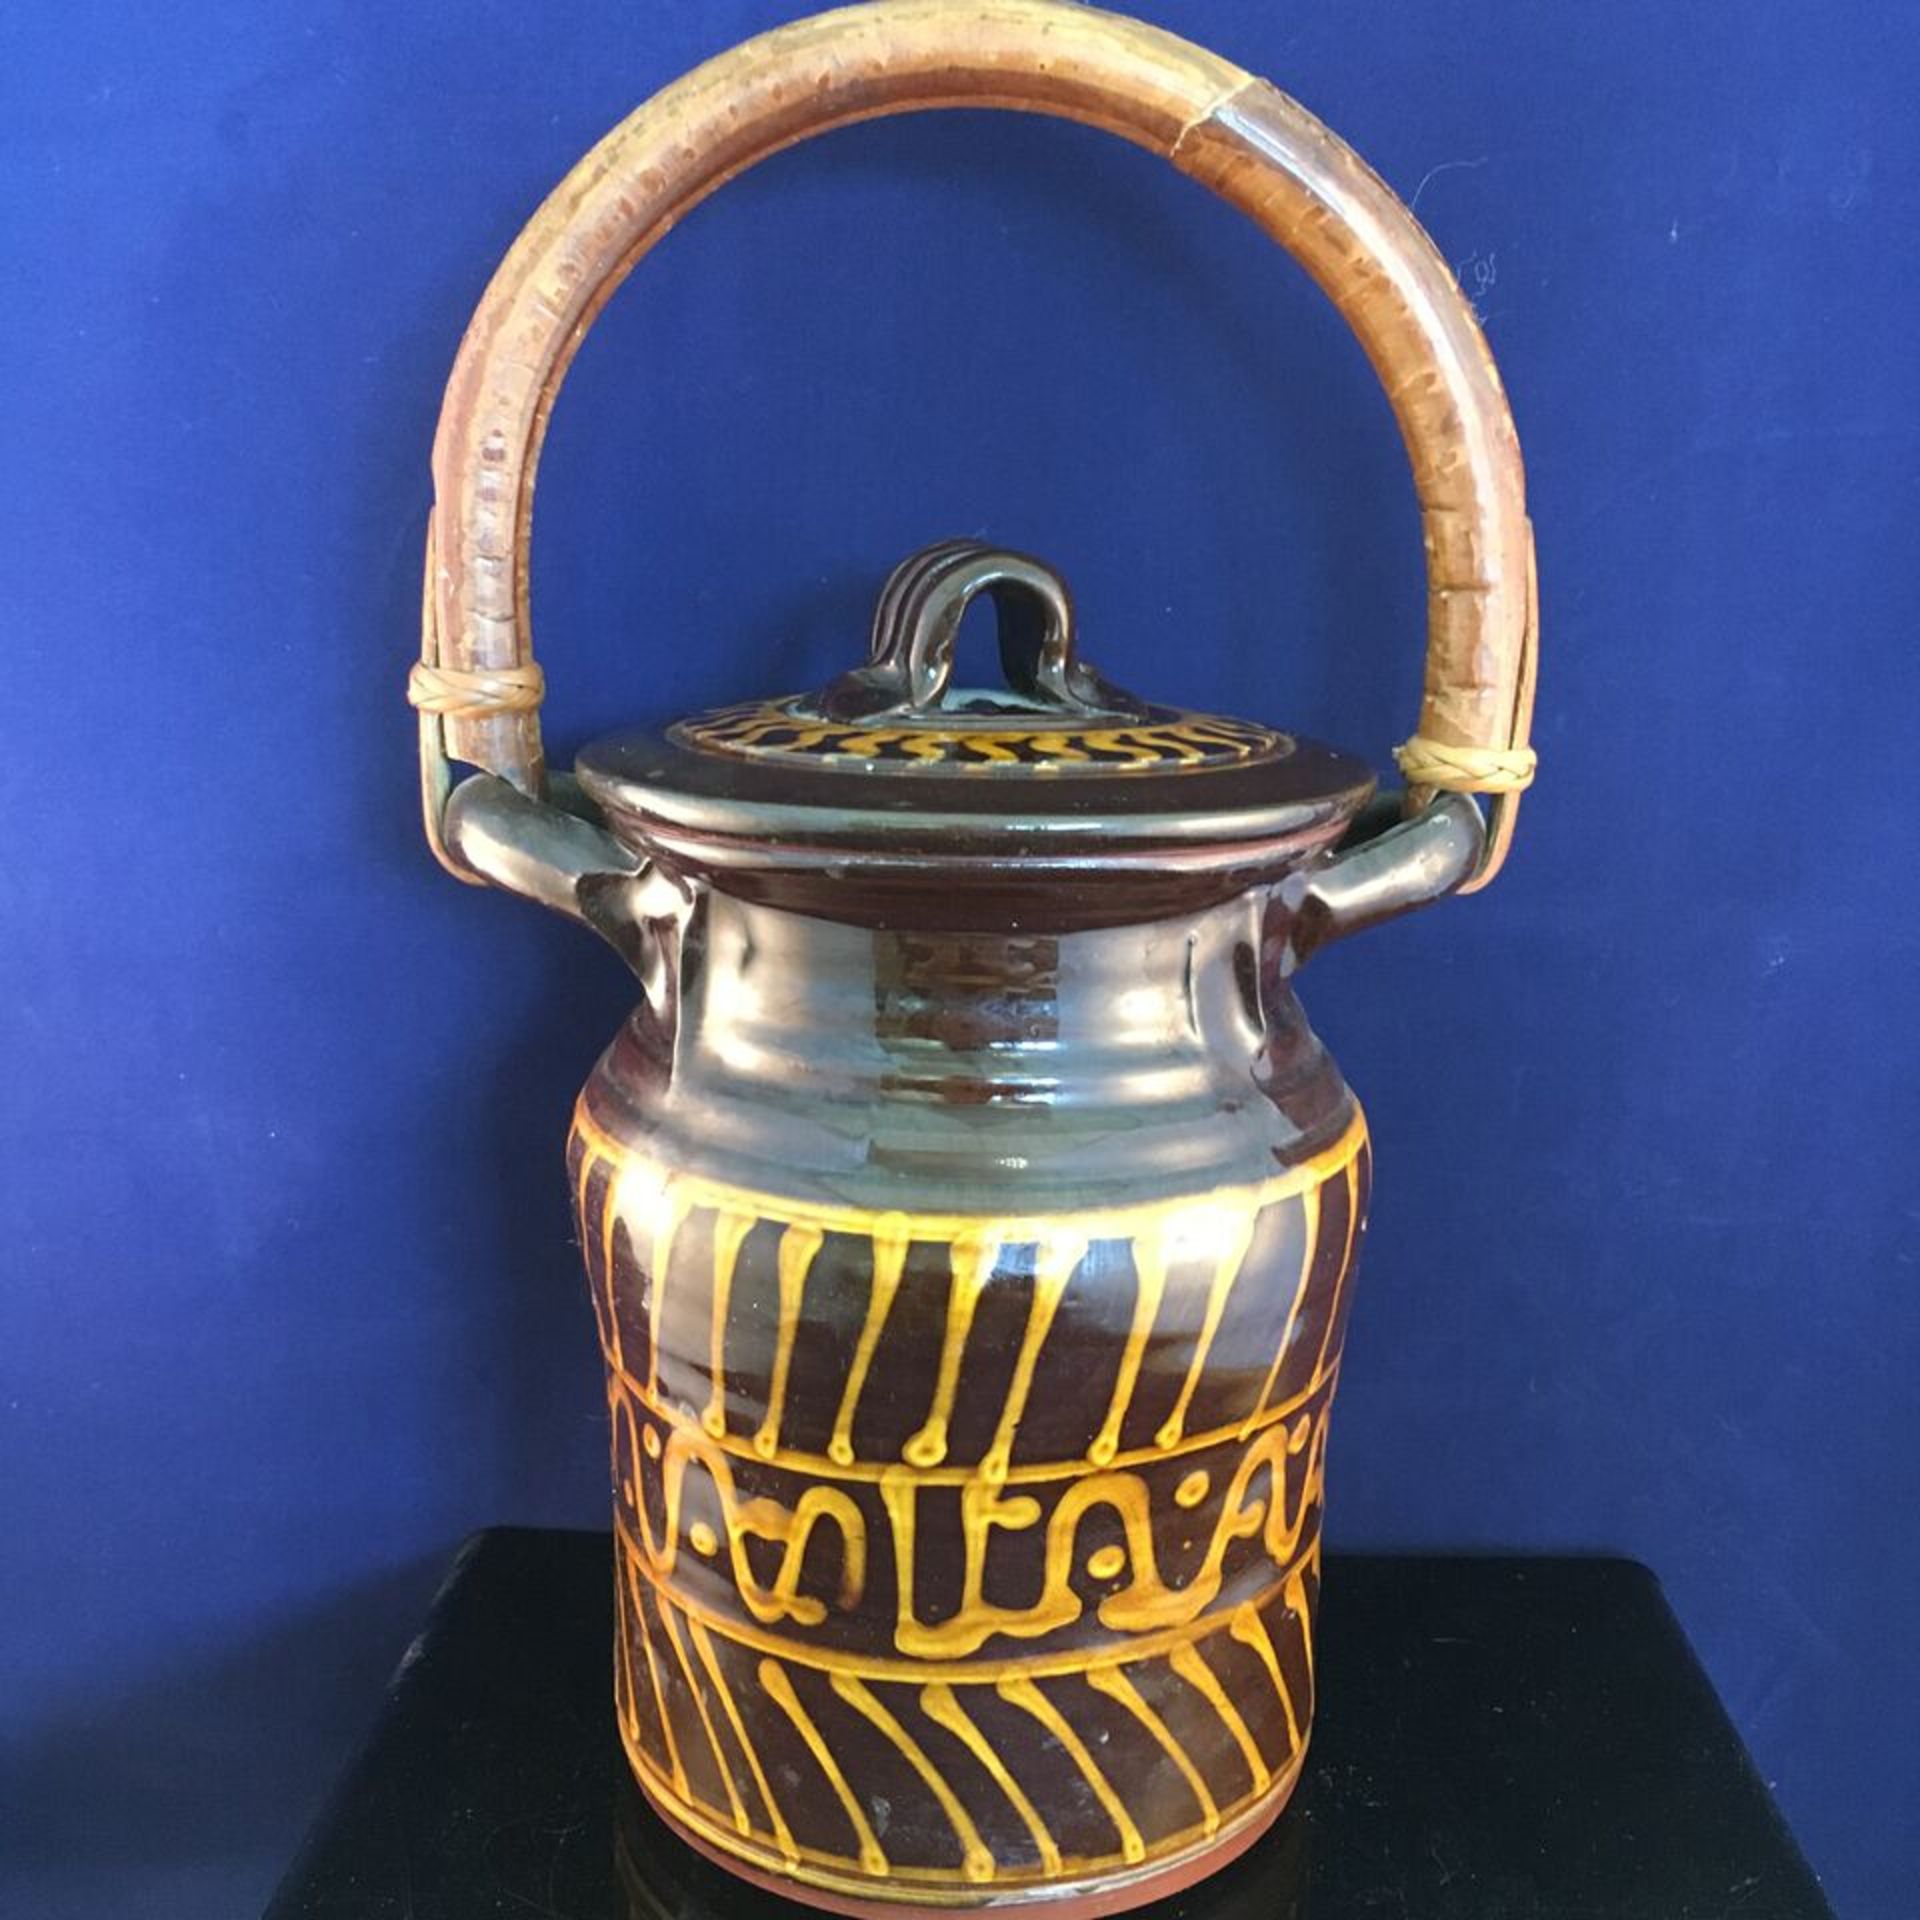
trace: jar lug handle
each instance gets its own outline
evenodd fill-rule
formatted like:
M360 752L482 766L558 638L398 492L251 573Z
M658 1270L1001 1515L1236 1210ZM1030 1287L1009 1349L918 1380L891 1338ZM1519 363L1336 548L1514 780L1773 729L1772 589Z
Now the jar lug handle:
M1476 870L1486 845L1486 827L1476 803L1465 793L1441 792L1414 815L1373 835L1352 841L1316 868L1290 876L1274 889L1273 899L1287 926L1283 971L1290 972L1323 946L1437 900L1457 890Z
M683 923L692 902L691 888L676 875L628 847L596 823L591 806L569 775L552 776L547 801L533 800L500 777L477 773L454 787L444 811L447 846L465 866L484 879L578 921L608 941L639 976L650 1000L663 1005L668 998L670 958L657 935L662 925Z

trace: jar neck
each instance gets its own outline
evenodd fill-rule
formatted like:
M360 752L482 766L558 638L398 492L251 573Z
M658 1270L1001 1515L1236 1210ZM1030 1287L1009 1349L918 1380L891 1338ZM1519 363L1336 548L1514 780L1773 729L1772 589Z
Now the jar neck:
M674 1077L709 1090L805 1084L811 1095L918 1099L956 1106L1070 1101L1121 1106L1209 1098L1224 1082L1245 1081L1298 1016L1290 991L1262 959L1261 901L1249 895L1184 919L1065 933L895 931L830 923L714 893L707 896L681 954L681 1019L674 1046Z

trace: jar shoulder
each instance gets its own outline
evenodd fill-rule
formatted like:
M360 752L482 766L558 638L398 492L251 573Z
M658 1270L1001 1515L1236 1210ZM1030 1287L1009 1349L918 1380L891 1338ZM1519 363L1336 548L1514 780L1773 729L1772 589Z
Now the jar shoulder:
M675 1034L643 1006L599 1059L581 1094L576 1121L602 1151L719 1185L876 1211L1049 1214L1269 1184L1365 1135L1360 1106L1290 995L1250 1056L1138 1062L1126 1075L1079 1078L1068 1059L1048 1083L1001 1090L988 1081L956 1098L874 1076L853 1085L828 1062L811 1075L803 1062L777 1076L712 1075L680 1071Z

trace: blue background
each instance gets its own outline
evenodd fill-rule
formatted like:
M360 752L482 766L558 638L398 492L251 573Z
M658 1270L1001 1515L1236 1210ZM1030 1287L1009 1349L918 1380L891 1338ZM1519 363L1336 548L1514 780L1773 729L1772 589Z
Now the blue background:
M9 1913L209 1916L256 1912L460 1536L485 1522L599 1523L604 1473L590 1318L570 1245L560 1154L570 1096L631 996L617 961L558 921L443 879L420 844L403 676L414 641L428 442L458 332L518 224L577 155L645 94L786 6L196 0L164 8L17 1L0 18L5 753L1 754L0 1617ZM1481 307L1527 447L1544 577L1543 775L1501 885L1324 957L1305 997L1373 1116L1381 1182L1331 1467L1336 1543L1619 1549L1655 1567L1846 1920L1914 1912L1920 1379L1915 728L1920 36L1903 6L1150 1L1152 17L1275 77L1349 138L1417 208ZM1383 758L1413 720L1423 619L1417 521L1394 427L1361 356L1297 270L1201 192L1122 144L1057 123L958 115L857 129L767 165L672 234L592 336L559 409L542 478L535 593L557 755L608 725L821 679L853 657L879 577L909 547L958 530L1036 549L1076 583L1091 656L1144 691L1287 721Z

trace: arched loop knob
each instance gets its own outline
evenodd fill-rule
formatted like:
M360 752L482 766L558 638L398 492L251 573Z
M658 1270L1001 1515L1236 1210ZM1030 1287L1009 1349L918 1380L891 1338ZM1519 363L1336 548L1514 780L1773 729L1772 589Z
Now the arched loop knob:
M1065 582L1053 569L1034 557L957 538L923 548L893 569L876 604L868 666L840 677L827 691L821 706L835 720L853 721L884 714L920 717L956 707L964 694L1003 710L1010 705L1077 716L1137 718L1145 712L1142 704L1113 686L1075 656L1073 602ZM963 689L953 686L957 636L968 610L982 593L992 596L998 623L998 651L1007 690Z

